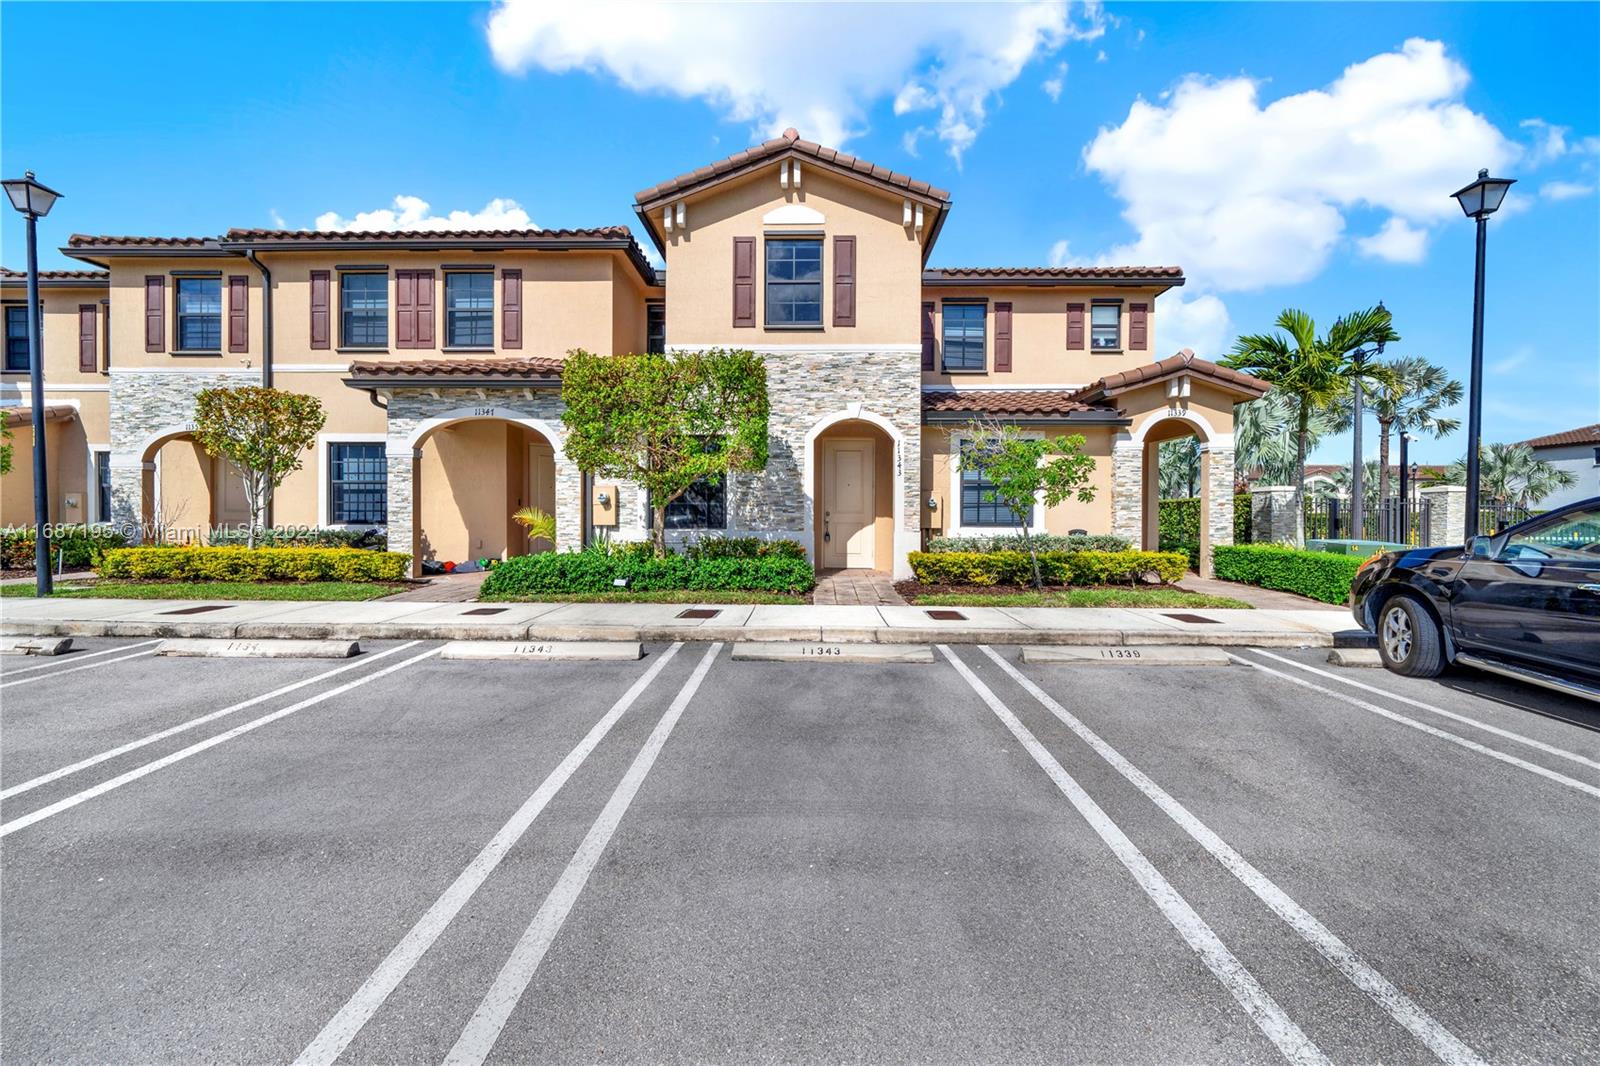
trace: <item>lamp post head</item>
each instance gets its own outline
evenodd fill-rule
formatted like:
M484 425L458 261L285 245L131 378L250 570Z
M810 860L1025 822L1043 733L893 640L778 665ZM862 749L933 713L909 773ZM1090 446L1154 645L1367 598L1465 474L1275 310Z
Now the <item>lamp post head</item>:
M3 185L13 207L20 213L33 218L41 218L47 215L61 194L37 182L33 171L27 171L22 179L4 180Z
M1381 337L1376 344L1376 353L1380 356L1384 354L1386 341ZM1388 319L1388 313L1381 298L1376 308Z
M1487 169L1480 169L1477 180L1452 194L1459 202L1466 216L1475 219L1484 219L1499 209L1515 179L1491 178Z

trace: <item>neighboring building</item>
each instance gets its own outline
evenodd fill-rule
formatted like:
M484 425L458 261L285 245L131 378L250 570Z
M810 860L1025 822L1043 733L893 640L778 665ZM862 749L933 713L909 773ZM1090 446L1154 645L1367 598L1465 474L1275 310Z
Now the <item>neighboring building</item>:
M1538 509L1547 510L1575 502L1600 496L1600 423L1520 442L1532 450L1536 457L1572 474L1576 478L1575 485L1549 494L1533 505Z
M1202 440L1206 543L1232 540L1233 406L1267 391L1260 381L1183 352L1159 359L1157 297L1185 280L1177 267L927 269L925 265L952 206L947 192L799 138L785 135L639 193L634 210L668 267L655 271L626 228L476 232L317 232L231 229L224 237L72 237L63 252L102 270L53 276L46 288L46 391L58 421L76 423L81 440L52 449L52 518L116 522L147 536L187 536L246 518L236 479L191 440L192 397L204 387L264 382L321 398L329 420L306 464L277 491L271 519L278 525L387 526L391 545L422 561L522 554L528 543L510 514L531 503L555 514L562 549L599 535L643 539L650 510L639 488L587 478L562 452L560 370L565 353L745 347L765 356L772 407L768 469L694 491L668 509L673 539L714 533L798 539L819 567L870 567L908 576L906 556L932 534L1009 532L1019 519L983 499L985 485L959 467L962 425L981 415L1047 435L1082 433L1095 460L1095 502L1033 507L1025 519L1034 530L1112 532L1155 546L1156 442L1193 433ZM6 522L27 521L32 502L14 473L4 480ZM25 403L26 375L6 374L4 403ZM21 303L20 277L7 273L4 298ZM91 316L98 362L87 362Z

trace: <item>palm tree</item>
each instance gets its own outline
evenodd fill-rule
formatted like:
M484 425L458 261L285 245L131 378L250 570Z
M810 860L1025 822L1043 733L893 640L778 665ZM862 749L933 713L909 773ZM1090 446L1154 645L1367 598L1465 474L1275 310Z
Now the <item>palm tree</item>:
M1258 470L1264 483L1270 485L1288 485L1294 481L1296 450L1296 415L1294 401L1275 390L1260 398L1235 407L1234 427L1237 465L1242 476ZM1334 431L1333 418L1327 411L1314 411L1307 429L1307 450L1313 449L1323 436Z
M1190 436L1179 439L1164 441L1158 445L1158 474L1160 499L1192 498L1198 495L1198 484L1200 469L1199 440L1195 437Z
M1380 306L1348 314L1336 320L1325 336L1318 336L1315 321L1303 311L1286 308L1274 322L1279 333L1240 336L1231 355L1221 360L1221 365L1251 374L1273 386L1293 405L1295 456L1292 505L1295 516L1295 545L1304 546L1303 482L1310 429L1315 413L1333 407L1355 379L1385 383L1392 377L1387 367L1380 364L1351 359L1352 352L1381 341L1388 343L1398 340L1388 311Z
M1405 357L1384 363L1391 375L1389 382L1382 382L1365 398L1379 425L1379 499L1387 499L1390 493L1390 431L1427 433L1437 438L1446 436L1460 427L1459 420L1441 415L1442 410L1460 403L1463 396L1463 384L1451 378L1445 369L1419 357ZM1340 400L1336 430L1341 432L1351 428L1353 404L1349 396Z
M1480 450L1479 477L1479 497L1499 508L1508 507L1527 508L1559 489L1569 487L1577 481L1575 475L1536 457L1531 448L1523 444L1506 444L1492 443ZM1466 484L1466 463L1464 458L1452 464L1444 478L1446 483L1461 485Z

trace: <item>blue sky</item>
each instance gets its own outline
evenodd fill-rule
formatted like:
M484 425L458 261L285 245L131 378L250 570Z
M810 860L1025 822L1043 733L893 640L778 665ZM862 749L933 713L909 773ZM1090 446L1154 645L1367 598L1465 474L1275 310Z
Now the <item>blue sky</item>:
M45 267L70 265L53 250L70 233L212 234L233 226L380 224L387 210L411 224L463 211L475 222L564 226L632 223L632 193L796 124L804 134L950 189L957 205L932 259L935 265L1174 261L1189 271L1189 286L1160 303L1160 344L1216 358L1239 332L1263 330L1285 305L1325 318L1384 299L1405 340L1390 351L1424 356L1467 376L1473 228L1446 197L1486 165L1520 179L1506 211L1491 223L1485 421L1488 440L1517 440L1600 420L1600 47L1600 4L1025 4L1002 8L802 7L642 8L584 5L360 4L6 4L0 7L0 164L8 174L29 167L67 196L44 224ZM0 224L4 263L22 266L21 228L9 212ZM1424 462L1459 456L1460 435L1415 449ZM1347 461L1348 446L1332 440L1316 458ZM828 39L826 54L796 43Z

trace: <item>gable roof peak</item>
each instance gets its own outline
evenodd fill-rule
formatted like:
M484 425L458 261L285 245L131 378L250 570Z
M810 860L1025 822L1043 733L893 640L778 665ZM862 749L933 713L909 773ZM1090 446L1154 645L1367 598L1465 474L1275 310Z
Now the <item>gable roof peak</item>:
M796 128L791 126L785 129L781 135L783 139L791 143L797 141L800 136Z

